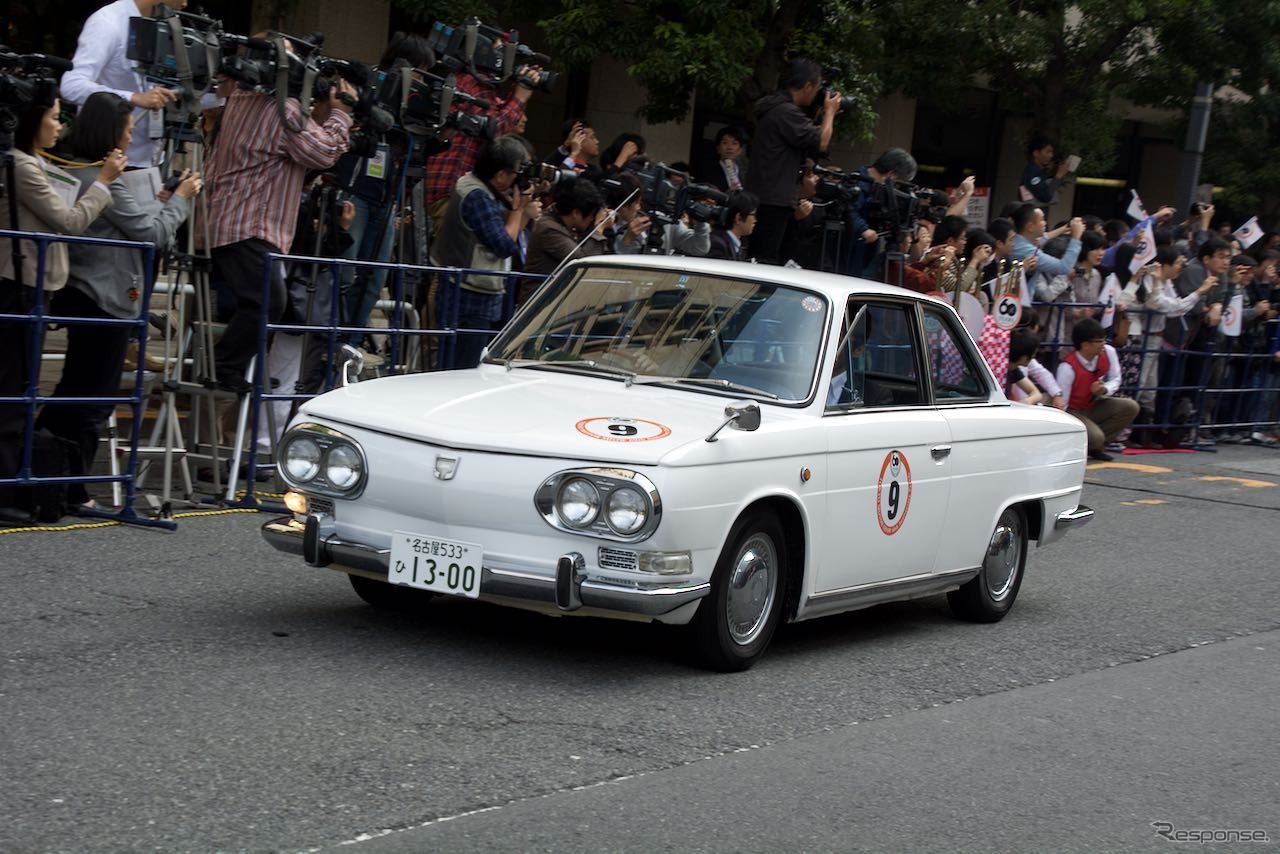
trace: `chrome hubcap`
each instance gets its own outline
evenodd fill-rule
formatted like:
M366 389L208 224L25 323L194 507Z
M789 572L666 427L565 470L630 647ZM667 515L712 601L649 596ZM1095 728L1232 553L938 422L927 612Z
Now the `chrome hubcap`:
M1016 580L1021 559L1022 541L1019 519L1014 511L1007 511L1002 516L992 536L984 562L983 576L992 600L1000 601L1008 596Z
M762 533L755 533L742 547L731 570L726 600L726 612L729 634L737 645L751 644L763 631L776 594L777 580L777 557L773 539Z

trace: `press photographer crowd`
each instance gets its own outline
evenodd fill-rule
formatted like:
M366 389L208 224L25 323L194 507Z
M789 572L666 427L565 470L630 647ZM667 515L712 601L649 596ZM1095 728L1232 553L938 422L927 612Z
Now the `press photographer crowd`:
M1207 200L1181 212L1164 206L1149 216L1134 192L1127 220L1063 215L1059 195L1079 164L1038 132L1030 140L1018 194L991 219L970 220L974 176L949 192L919 186L913 155L893 147L859 169L839 170L827 161L838 113L852 109L815 62L797 57L782 69L776 92L756 101L753 114L719 128L707 163L659 162L638 133L621 133L604 147L589 116L568 116L557 148L538 152L524 134L528 111L558 84L552 61L520 41L519 33L472 20L394 36L376 66L327 55L320 35L232 34L217 21L155 0L116 0L87 19L72 60L0 50L0 229L155 244L164 269L205 265L222 329L210 360L194 381L232 398L249 394L261 321L339 327L370 365L387 358L387 336L362 334L380 300L410 302L428 329L441 328L444 303L459 334L448 365L434 337L423 336L418 369L474 366L487 339L538 284L509 273L551 274L570 259L600 254L670 254L799 267L877 280L947 299L980 338L986 318L1003 312L1009 396L1069 410L1087 424L1095 460L1123 450L1236 441L1275 445L1280 406L1280 330L1275 305L1280 236L1249 222L1227 224ZM68 474L93 472L108 417L125 368L148 355L130 349L141 317L165 324L146 303L150 275L142 255L96 242L58 242L0 237L0 332L0 480L33 469L51 454L65 454ZM333 381L325 335L274 335L269 375L275 386L314 394ZM65 318L65 358L52 397L77 400L30 405L48 329L36 316ZM384 268L306 262L267 265L268 255L283 254L424 267L394 278ZM0 483L0 507L10 520L30 516L29 486ZM73 483L65 498L72 507L93 507L96 495ZM468 270L452 281L425 268Z

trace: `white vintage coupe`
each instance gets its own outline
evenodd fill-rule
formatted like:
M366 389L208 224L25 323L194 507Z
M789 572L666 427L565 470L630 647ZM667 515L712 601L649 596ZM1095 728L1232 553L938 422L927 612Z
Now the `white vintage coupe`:
M807 271L696 259L610 256L574 262L541 288L492 343L476 369L389 377L346 386L305 403L281 442L278 455L292 514L263 525L266 541L314 566L346 571L357 594L375 606L400 607L437 595L461 596L543 611L688 624L690 649L703 664L720 670L745 670L763 655L780 621L798 621L890 601L946 593L957 616L993 622L1009 612L1022 582L1029 539L1043 546L1093 515L1080 504L1087 441L1081 422L1055 409L1009 403L954 310L939 301L891 286Z

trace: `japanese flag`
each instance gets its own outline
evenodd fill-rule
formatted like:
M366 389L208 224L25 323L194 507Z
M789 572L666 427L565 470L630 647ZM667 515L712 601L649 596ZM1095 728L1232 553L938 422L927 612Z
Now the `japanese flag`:
M1136 220L1140 221L1148 218L1148 214L1136 190L1131 190L1132 199L1126 211L1127 215Z
M1256 215L1244 223L1240 228L1233 232L1233 236L1239 240L1242 247L1248 248L1261 237L1263 233L1258 223Z
M1242 293L1236 293L1232 298L1224 310L1221 317L1221 331L1224 336L1231 337L1239 337L1242 329L1243 297Z
M1130 271L1134 272L1152 261L1156 255L1155 237L1151 222L1147 221L1139 235L1139 239L1136 245L1136 252L1130 263Z

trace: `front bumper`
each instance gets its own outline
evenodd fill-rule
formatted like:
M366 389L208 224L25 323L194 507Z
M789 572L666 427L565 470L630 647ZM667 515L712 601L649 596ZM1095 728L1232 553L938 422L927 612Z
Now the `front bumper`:
M570 552L559 557L555 577L482 566L479 596L521 600L532 603L553 604L564 612L584 607L650 618L660 617L706 596L711 591L709 582L664 580L627 586L585 578L582 555ZM386 580L390 562L390 550L341 540L333 530L332 520L312 515L304 525L288 515L264 523L261 530L265 540L277 550L301 557L311 566L328 567Z
M1076 508L1058 513L1055 522L1055 529L1065 529L1083 526L1093 519L1094 513L1092 509L1079 504Z

